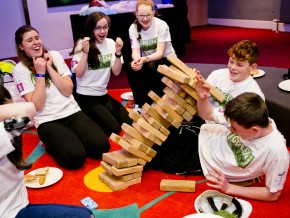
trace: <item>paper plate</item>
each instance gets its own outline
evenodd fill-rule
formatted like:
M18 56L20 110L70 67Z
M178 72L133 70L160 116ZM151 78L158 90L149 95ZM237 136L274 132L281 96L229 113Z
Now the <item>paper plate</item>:
M260 73L252 75L254 77L252 78L257 78L261 77L265 75L265 71L259 69L258 68L259 72Z
M126 93L122 93L120 97L124 100L133 100L133 93L131 92L124 92Z
M213 211L209 204L208 203L205 198L200 202L200 197L206 193L207 192L211 192L215 190L207 190L197 197L194 203L194 206L197 212L201 214L212 214L213 216ZM241 205L243 210L241 218L248 218L250 215L252 211L252 205L248 202L244 200L236 198L239 202ZM217 208L221 208L222 204L229 201L225 198L223 197L214 197L214 201ZM232 204L228 206L227 211L232 212L236 209L234 205ZM204 212L202 213L199 209L201 207Z
M290 91L290 79L288 80L287 80L280 82L278 86L279 86L279 88L285 91Z
M63 174L62 170L58 168L53 167L49 167L49 170L47 175L46 176L45 184L41 185L37 182L35 183L31 183L25 184L26 187L33 188L43 188L54 184L60 180L62 178ZM33 175L38 169L37 169L28 173L28 174Z

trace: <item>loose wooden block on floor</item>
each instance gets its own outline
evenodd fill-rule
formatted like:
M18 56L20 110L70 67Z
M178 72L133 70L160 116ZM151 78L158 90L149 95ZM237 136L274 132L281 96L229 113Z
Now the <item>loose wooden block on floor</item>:
M160 185L160 190L165 191L171 191L188 192L195 192L196 181L190 180L176 180L162 179Z

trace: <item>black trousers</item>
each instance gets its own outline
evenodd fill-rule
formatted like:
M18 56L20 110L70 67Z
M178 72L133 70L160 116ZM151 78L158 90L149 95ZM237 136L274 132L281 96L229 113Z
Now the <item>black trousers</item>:
M46 149L49 154L55 159L57 163L66 168L74 169L81 167L84 163L87 156L92 158L101 159L103 153L108 152L110 148L110 144L108 138L102 129L88 117L82 112L78 112L65 118L60 119L44 123L39 126L37 130L40 140L46 145Z
M131 64L130 62L127 68L127 77L131 88L133 93L135 104L138 104L140 108L141 107L147 102L150 106L153 101L148 95L148 94L151 90L156 93L159 97L162 97L164 93L163 92L164 87L165 89L165 85L161 80L164 75L158 72L157 71L158 66L164 64L168 66L170 65L170 62L165 58L161 58L163 59L147 62L149 63L144 63L142 69L139 71L135 71L131 68Z
M132 120L129 116L127 109L119 102L108 94L103 96L89 96L78 94L76 95L76 99L83 112L87 115L96 123L103 129L107 136L109 136L113 133L119 134L121 130L121 126L123 123L132 124Z

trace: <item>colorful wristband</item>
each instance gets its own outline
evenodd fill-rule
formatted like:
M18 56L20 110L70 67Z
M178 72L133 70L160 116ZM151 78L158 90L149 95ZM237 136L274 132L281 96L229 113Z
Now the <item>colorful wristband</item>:
M45 74L38 73L37 72L35 76L38 77L45 77Z

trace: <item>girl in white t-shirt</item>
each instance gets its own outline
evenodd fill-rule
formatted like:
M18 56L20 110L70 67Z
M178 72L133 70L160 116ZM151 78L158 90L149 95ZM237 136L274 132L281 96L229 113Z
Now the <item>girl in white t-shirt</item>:
M37 112L34 118L34 123L41 141L46 145L46 150L62 167L73 169L81 167L84 163L87 156L94 158L101 158L103 153L109 151L110 145L108 138L101 128L85 115L80 109L72 94L73 84L70 77L71 73L59 52L53 51L48 52L44 47L41 39L37 30L30 26L22 26L15 32L15 42L18 55L20 62L13 68L13 76L20 94L24 97L27 102L33 102Z
M31 120L35 114L36 111L33 103L29 102L21 103L12 103L12 98L8 91L0 84L0 165L0 181L1 185L0 200L0 217L15 217L19 218L24 217L41 217L45 214L49 214L49 217L59 217L66 218L70 217L89 218L93 217L91 211L84 207L60 204L29 204L28 195L24 182L24 170L31 168L32 163L27 163L23 160L22 143L22 137L21 137L23 129L19 129L20 125L25 128L21 123L17 123L14 129L9 125L11 118L18 118L15 120L21 120L21 118L26 117ZM20 135L16 134L14 133L20 133Z
M110 18L102 12L94 12L89 15L86 25L84 34L85 38L78 41L70 54L74 54L72 60L72 70L76 76L76 98L83 112L85 113L100 126L109 137L113 131L116 135L120 132L122 123L132 124L131 118L129 118L128 112L123 105L108 94L107 86L112 72L114 75L118 76L121 72L123 61L121 50L123 46L123 42L121 38L117 37L116 42L107 37L110 25Z
M152 89L159 97L163 96L163 90L165 86L161 81L163 75L156 71L159 64L163 64L170 65L169 61L165 58L170 54L175 54L175 51L172 45L170 32L167 23L160 19L155 17L154 4L152 0L139 0L137 2L135 16L136 14L136 21L129 27L129 35L131 43L132 53L132 62L128 64L127 72L128 80L134 96L135 103L142 107L145 102L151 104L152 100L147 95Z

